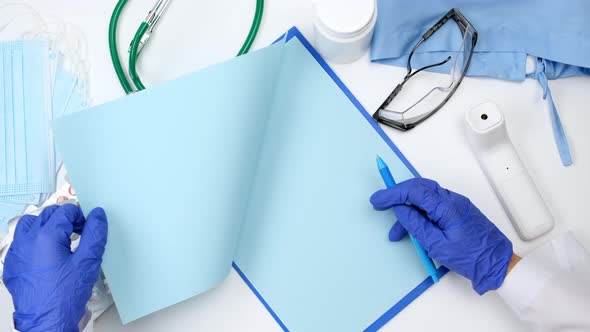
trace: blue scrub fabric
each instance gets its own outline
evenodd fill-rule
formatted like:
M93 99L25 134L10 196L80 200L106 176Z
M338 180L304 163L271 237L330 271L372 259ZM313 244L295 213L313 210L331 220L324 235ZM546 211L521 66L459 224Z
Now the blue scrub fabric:
M371 50L371 61L384 64L405 67L408 55L421 36L452 8L456 8L468 19L478 32L478 40L467 75L488 77L519 81L528 77L537 79L544 90L544 98L548 99L556 142L564 166L572 163L566 136L547 84L547 80L576 76L590 76L590 1L584 0L521 0L517 1L499 0L423 0L419 1L389 0L378 0L378 18ZM412 59L412 67L417 68L439 62L459 49L462 40L460 31L453 22L448 22L417 49ZM526 62L527 54L536 57L537 66L534 72L526 73ZM452 60L445 65L428 69L435 72L449 73Z

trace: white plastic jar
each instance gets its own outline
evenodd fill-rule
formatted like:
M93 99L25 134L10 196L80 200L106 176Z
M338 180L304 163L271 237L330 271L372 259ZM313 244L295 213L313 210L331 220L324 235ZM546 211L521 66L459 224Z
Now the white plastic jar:
M324 58L335 63L348 63L353 62L359 58L366 52L370 45L377 18L377 7L376 0L316 0L314 3L314 37L315 47Z

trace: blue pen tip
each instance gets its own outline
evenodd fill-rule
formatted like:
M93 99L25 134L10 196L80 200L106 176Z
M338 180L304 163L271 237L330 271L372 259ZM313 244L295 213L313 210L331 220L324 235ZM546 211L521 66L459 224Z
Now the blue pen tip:
M431 277L434 283L438 283L439 282L439 278L436 274L432 274L434 275L431 275Z
M387 166L385 162L383 160L378 154L377 157L377 165L379 169L383 169L388 167Z

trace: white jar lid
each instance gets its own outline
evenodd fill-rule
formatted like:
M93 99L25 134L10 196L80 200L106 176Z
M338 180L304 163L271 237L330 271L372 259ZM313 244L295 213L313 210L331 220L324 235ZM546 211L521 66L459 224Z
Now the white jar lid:
M315 9L315 17L316 23L336 37L341 38L347 38L354 37L361 34L366 30L371 28L371 24L376 12L376 0L316 0L314 5Z

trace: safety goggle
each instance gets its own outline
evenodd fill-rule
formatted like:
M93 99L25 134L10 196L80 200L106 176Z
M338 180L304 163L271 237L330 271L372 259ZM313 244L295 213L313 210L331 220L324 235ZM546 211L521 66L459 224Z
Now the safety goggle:
M375 120L391 127L404 131L413 128L430 117L444 106L446 102L450 99L457 89L468 70L477 40L477 32L467 19L456 9L452 9L431 28L424 33L409 55L407 63L407 74L401 83L397 85L392 92L373 115ZM456 23L462 35L462 41L459 48L455 51L453 56L449 56L443 61L413 71L411 65L412 57L419 47L451 19ZM450 76L445 75L438 81L431 79L427 82L410 79L423 70L443 65L452 60ZM399 94L405 86L410 93Z

